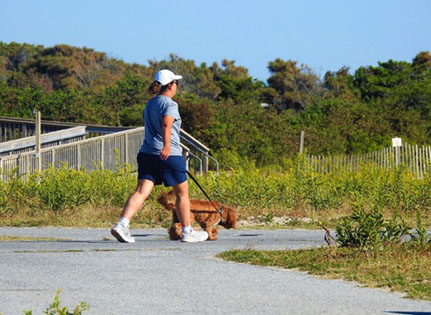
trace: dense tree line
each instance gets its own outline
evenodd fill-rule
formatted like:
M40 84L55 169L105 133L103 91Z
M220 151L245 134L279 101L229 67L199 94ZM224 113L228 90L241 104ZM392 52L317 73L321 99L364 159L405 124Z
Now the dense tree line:
M142 125L142 111L149 96L147 89L156 71L162 68L167 68L184 76L180 84L181 93L176 96L183 119L183 128L211 147L216 153L233 158L247 157L261 164L275 163L283 157L293 155L298 151L300 130L304 130L306 134L306 149L313 154L369 152L389 144L392 137L399 136L412 143L429 144L431 131L431 56L429 52L419 52L411 62L387 60L375 66L363 66L351 73L350 68L344 67L336 71L328 71L322 80L307 66L292 60L277 59L268 63L270 76L265 83L250 76L247 69L236 65L234 61L224 60L220 63L196 65L194 61L171 55L168 60L159 61L151 60L148 66L129 64L88 48L79 48L66 45L47 47L24 44L0 42L0 116L32 117L33 108L40 109L44 119L114 125L134 126Z

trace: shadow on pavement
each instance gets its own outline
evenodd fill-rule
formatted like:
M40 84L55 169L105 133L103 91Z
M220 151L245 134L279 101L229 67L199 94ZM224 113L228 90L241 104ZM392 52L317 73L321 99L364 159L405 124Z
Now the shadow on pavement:
M133 237L142 237L157 236L165 236L167 235L157 234L132 234Z
M431 312L420 312L398 311L386 311L386 313L397 314L415 315L431 315Z

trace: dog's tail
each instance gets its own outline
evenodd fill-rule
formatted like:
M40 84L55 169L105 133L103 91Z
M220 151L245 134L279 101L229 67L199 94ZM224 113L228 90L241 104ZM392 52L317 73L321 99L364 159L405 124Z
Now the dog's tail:
M162 194L157 200L165 209L170 210L174 210L175 208L175 200L171 200L174 195L174 193L172 189L171 191L162 193Z

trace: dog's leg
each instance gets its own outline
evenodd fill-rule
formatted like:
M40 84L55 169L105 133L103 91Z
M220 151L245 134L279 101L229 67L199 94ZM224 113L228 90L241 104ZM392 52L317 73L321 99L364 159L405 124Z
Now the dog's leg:
M168 230L168 232L170 240L177 240L181 239L182 233L182 227L179 221L179 219L176 213L175 209L173 210L172 211L172 224L171 226ZM194 215L191 211L190 222L191 220L191 225L194 223L195 219Z
M208 240L213 240L213 241L217 240L218 231L216 227L212 226L208 226L203 229L208 233L208 236L209 234Z
M174 208L172 211L172 223L178 223L180 222L178 217L176 213L176 211Z
M211 226L211 233L212 237L211 240L217 240L218 232L217 228L213 226L212 228Z
M209 214L201 225L204 230L207 231L208 235L209 235L208 240L217 240L218 231L216 227L216 224L218 224L219 216L218 214L212 213L210 216Z
M182 231L182 227L180 223L173 223L169 229L168 232L170 240L177 240L181 239Z
M170 240L179 240L181 237L182 230L181 225L177 216L175 209L173 210L172 211L172 224L168 230L168 233Z

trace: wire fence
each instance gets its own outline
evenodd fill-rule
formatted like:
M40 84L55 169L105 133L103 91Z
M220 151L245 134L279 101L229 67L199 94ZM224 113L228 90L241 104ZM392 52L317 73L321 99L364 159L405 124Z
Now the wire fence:
M329 173L338 170L345 170L353 172L357 171L365 166L370 167L391 169L397 166L405 166L416 178L422 178L426 173L431 172L431 146L426 146L412 145L405 143L399 147L388 147L371 153L354 155L346 155L322 156L306 155L306 163L315 171L321 173Z

